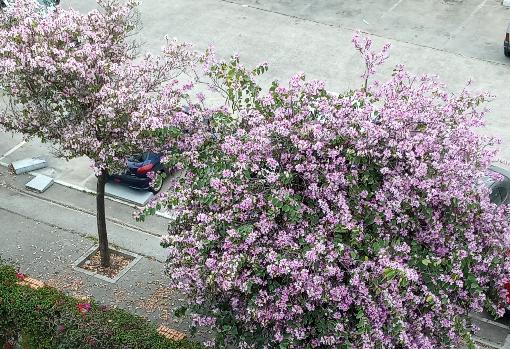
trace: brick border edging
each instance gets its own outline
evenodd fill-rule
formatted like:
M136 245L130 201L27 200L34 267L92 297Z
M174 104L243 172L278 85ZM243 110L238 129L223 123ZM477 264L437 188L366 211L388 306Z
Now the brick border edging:
M164 325L160 325L157 330L159 334L169 339L174 341L178 341L182 340L186 338L186 334L183 333L165 326Z
M30 287L30 288L35 289L35 290L45 286L44 282L41 281L30 277L25 276L23 279L18 281L17 284Z
M161 324L157 329L157 332L162 336L170 340L175 341L180 341L186 338L186 334L173 329ZM35 290L47 286L44 282L33 278L25 276L22 280L17 281L18 285L26 286ZM80 300L80 297L73 296L74 299Z

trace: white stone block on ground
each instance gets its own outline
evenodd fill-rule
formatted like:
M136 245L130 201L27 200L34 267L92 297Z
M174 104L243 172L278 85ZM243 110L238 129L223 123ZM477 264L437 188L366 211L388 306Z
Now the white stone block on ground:
M44 175L38 174L30 181L25 185L28 188L42 193L52 185L54 181L53 178Z
M15 174L20 174L47 167L47 163L46 161L42 159L32 158L29 158L25 159L12 162L11 165L14 170Z
M108 196L112 197L138 205L144 206L153 196L152 192L146 191L136 190L117 183L107 182L105 188L105 192Z
M505 6L510 7L510 0L502 0L502 5Z

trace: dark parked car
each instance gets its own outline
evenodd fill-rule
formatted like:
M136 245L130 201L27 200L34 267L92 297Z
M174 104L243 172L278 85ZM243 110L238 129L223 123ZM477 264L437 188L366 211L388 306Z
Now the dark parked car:
M507 28L504 43L504 52L505 56L510 57L510 22Z
M148 172L159 173L165 172L165 169L161 162L161 156L157 154L149 152L145 152L141 154L134 155L128 158L126 171L120 174L113 174L109 176L109 179L114 182L123 184L134 189L143 190L149 190L155 193L160 192L162 185L162 180L154 187L150 187L150 179L147 175Z
M505 204L510 204L510 171L504 169L497 166L490 166L489 169L491 171L499 174L503 176L502 180L497 181L487 178L486 184L490 190L490 201L498 205ZM509 293L507 297L507 313L510 313L510 283L506 282L508 283L504 283L504 287ZM506 253L510 256L510 250Z

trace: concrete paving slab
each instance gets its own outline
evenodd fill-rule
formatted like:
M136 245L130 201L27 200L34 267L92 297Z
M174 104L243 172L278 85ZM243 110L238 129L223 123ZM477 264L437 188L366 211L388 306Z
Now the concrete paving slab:
M21 174L29 172L46 167L47 167L47 163L46 160L42 159L32 158L28 158L26 159L18 160L11 163L10 165L13 169L16 174Z
M151 192L132 189L123 185L112 182L107 182L105 189L105 194L112 197L120 199L127 202L132 203L136 205L142 206L146 205L153 196L154 196Z
M482 342L490 343L499 349L504 343L508 334L508 329L500 326L495 325L493 322L485 321L479 318L472 318L473 323L481 330L476 334L477 338L481 339Z
M143 222L137 222L133 217L133 212L137 206L114 198L107 197L105 201L105 209L108 222L120 222L131 227L131 228L140 230L156 236L160 236L166 233L168 224L168 219L157 215L149 217ZM53 186L43 193L38 193L28 192L37 198L65 206L73 207L77 210L81 211L93 216L97 212L95 193L85 192L67 187L55 181ZM13 176L9 174L6 168L0 166L0 184L17 191L24 191L26 182L30 180L31 176L27 174L17 176Z
M41 193L48 189L54 182L53 178L43 175L36 175L33 179L26 184L26 187Z
M510 349L510 335L509 336L508 334L506 338L503 346L502 349Z
M97 239L97 223L95 214L77 210L72 207L53 202L48 202L34 195L30 195L20 192L14 192L0 186L0 195L3 199L0 202L0 209L8 211L13 211L26 217L52 225L64 226L80 235L89 237L93 239ZM165 261L167 256L165 251L160 246L160 237L154 234L143 231L136 228L125 225L119 222L112 222L107 222L108 236L110 243L124 249L138 253L145 256L149 256L161 261Z
M71 183L75 185L79 185L91 175L92 171L90 167L90 159L84 157L67 160L57 157L57 149L52 145L47 143L43 143L36 139L34 139L18 148L13 152L3 158L2 161L8 163L19 159L35 157L43 159L48 162L48 168L43 171L37 172L39 173L50 176L56 179L63 179L67 182Z

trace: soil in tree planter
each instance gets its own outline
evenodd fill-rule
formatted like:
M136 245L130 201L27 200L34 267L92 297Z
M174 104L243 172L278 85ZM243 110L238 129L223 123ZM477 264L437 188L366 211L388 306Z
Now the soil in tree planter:
M110 250L110 267L105 268L101 267L100 255L98 250L93 254L89 256L86 260L79 265L80 268L88 270L110 278L113 278L125 268L134 258L134 257L123 254L118 252L114 250Z

